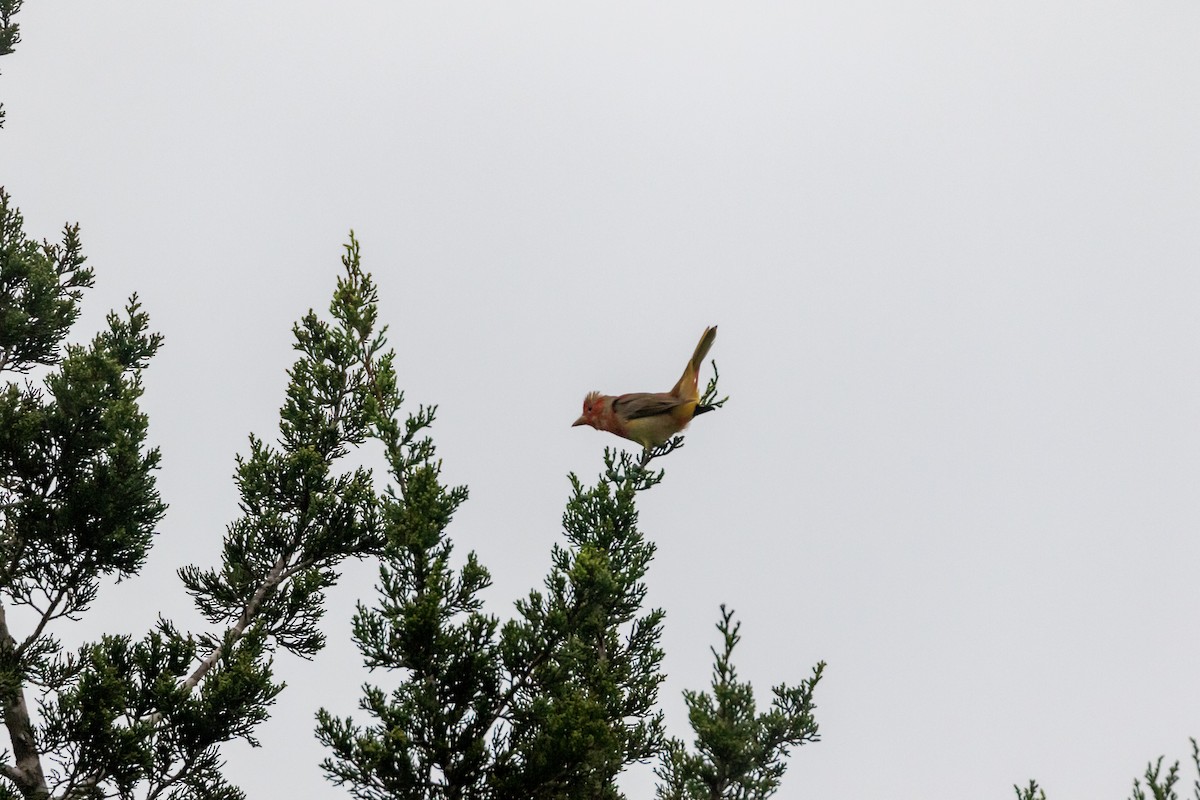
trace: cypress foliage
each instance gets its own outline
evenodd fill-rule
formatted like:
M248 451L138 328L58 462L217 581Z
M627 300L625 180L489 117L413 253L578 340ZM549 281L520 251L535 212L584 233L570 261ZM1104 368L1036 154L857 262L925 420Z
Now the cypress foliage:
M105 635L68 653L54 631L88 612L106 578L133 579L143 566L166 509L154 484L160 453L146 444L148 421L140 406L143 374L162 343L135 295L86 345L67 342L94 274L85 266L78 226L67 226L56 245L27 238L20 213L0 188L0 415L0 707L11 750L0 753L0 798L170 798L174 800L238 800L245 795L222 775L221 745L237 738L250 742L284 687L275 679L272 658L278 647L308 658L323 648L324 595L344 558L379 558L378 602L358 609L352 634L368 666L393 673L398 689L364 686L361 707L372 719L366 726L319 711L317 734L331 752L322 764L329 778L359 798L620 798L616 780L629 765L667 755L679 781L700 781L710 761L686 758L681 744L666 738L659 704L663 611L644 608L647 571L656 549L638 527L637 496L664 480L649 464L683 446L682 436L638 457L606 450L603 473L589 486L572 474L561 543L553 548L544 586L521 599L506 623L481 610L490 575L473 553L457 561L446 530L467 489L444 486L428 431L437 409L422 407L402 418L403 397L378 319L378 296L352 233L327 319L309 311L294 328L296 352L274 443L253 435L235 467L241 514L226 529L219 565L183 567L177 572L209 628L187 633L165 618L142 636ZM738 735L767 736L764 798L781 770L777 729L816 731L809 712L817 674L775 723L743 726ZM345 458L370 439L382 443L391 482L380 494L368 469L343 469ZM0 55L10 54L20 39L14 17L22 0L0 0ZM696 413L721 407L713 377Z
M22 217L0 189L0 371L27 378L8 381L0 395L0 698L12 756L0 762L0 797L100 797L239 798L243 794L221 776L220 744L240 737L249 741L282 687L273 678L271 657L276 647L309 657L322 647L323 590L335 581L341 559L380 554L386 542L369 471L338 472L338 463L370 435L380 388L373 382L388 371L377 355L374 287L348 254L326 322L310 311L295 328L297 360L292 369L276 445L253 437L235 472L242 514L228 528L219 567L184 567L179 574L212 628L185 634L165 618L142 637L108 636L67 653L53 631L87 612L106 577L131 578L142 568L165 508L154 484L160 454L146 445L147 420L139 407L143 372L162 342L135 296L86 346L66 343L84 291L92 285L76 226L67 226L59 244L38 244L24 235ZM7 612L18 607L31 622L21 630Z
M723 640L722 650L712 649L714 660L711 693L687 691L683 695L689 710L689 721L696 735L694 755L680 739L670 739L656 773L661 781L656 796L662 800L761 800L774 794L786 769L788 749L818 740L818 727L813 716L813 694L826 666L822 661L813 668L811 676L795 686L781 684L773 688L774 699L770 710L758 715L751 684L739 680L731 656L740 639L740 623L733 622L733 613L723 606L717 628Z
M390 483L380 498L380 519L386 539L374 606L358 605L353 634L367 667L388 673L395 689L365 684L360 704L366 722L320 710L316 733L331 753L321 764L329 779L362 800L455 798L611 800L622 797L616 779L632 764L665 757L663 797L735 797L734 789L749 786L764 799L776 789L788 747L816 740L812 698L823 664L800 687L779 686L771 712L755 717L749 684L737 683L729 659L737 635L724 617L727 648L718 658L717 706L696 695L687 695L701 748L718 738L725 748L714 756L688 757L681 742L666 739L657 693L661 682L663 610L645 608L646 575L656 549L639 528L636 497L661 483L665 474L649 464L683 446L682 436L638 456L606 449L602 474L590 486L572 474L563 524L564 541L553 548L545 582L516 603L514 617L504 622L483 612L481 594L491 583L490 574L471 552L456 565L447 528L468 491L442 484L434 446L426 434L436 409L420 408L400 421L401 402L389 353L379 359L373 428L388 456ZM691 793L714 768L733 774L714 795ZM707 410L721 406L714 377L701 400ZM732 728L714 719L731 711L740 715ZM747 753L749 763L726 764Z
M1141 779L1134 778L1130 800L1179 800L1180 796L1174 788L1180 779L1180 762L1177 760L1163 771L1164 756L1159 756L1156 760L1148 763ZM1013 785L1018 800L1047 800L1047 795L1035 780L1031 780L1025 787ZM1200 776L1200 746L1196 739L1191 738L1191 761L1198 776ZM1200 777L1192 783L1192 792L1188 797L1200 800ZM1143 787L1142 780L1146 781Z

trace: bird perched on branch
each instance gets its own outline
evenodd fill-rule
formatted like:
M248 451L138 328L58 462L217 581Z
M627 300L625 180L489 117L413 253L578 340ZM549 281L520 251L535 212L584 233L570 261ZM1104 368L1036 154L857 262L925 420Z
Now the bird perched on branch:
M596 429L610 432L640 444L647 449L659 446L684 429L695 415L709 409L704 407L697 411L699 401L698 376L700 368L715 339L717 329L715 325L705 330L678 382L669 392L651 393L633 393L616 396L603 395L594 390L585 397L582 414L572 426L588 425Z

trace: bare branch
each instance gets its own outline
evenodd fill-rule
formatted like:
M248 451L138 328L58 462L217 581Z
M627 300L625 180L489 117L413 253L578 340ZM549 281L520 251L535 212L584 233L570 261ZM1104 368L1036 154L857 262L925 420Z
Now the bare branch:
M27 797L48 797L48 789L25 695L24 683L16 680L10 700L3 709L4 722L9 733L15 765L5 775L15 783ZM8 651L6 655L11 669L19 669L19 660L15 658L15 641L7 624L6 608L0 603L0 650Z

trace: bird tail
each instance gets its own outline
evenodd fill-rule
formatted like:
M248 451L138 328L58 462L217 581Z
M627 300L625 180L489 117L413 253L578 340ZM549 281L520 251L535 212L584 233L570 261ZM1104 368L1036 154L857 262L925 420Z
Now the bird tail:
M672 395L688 400L694 401L699 399L698 384L698 375L703 362L714 342L717 331L717 326L707 327L696 347L693 355L679 380L671 391Z

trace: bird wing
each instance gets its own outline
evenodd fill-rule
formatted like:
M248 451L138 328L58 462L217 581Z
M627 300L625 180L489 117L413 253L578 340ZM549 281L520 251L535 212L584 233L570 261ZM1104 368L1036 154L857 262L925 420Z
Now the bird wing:
M613 402L613 409L615 413L626 420L630 420L666 414L679 407L689 401L674 396L668 393L631 393L619 396Z

